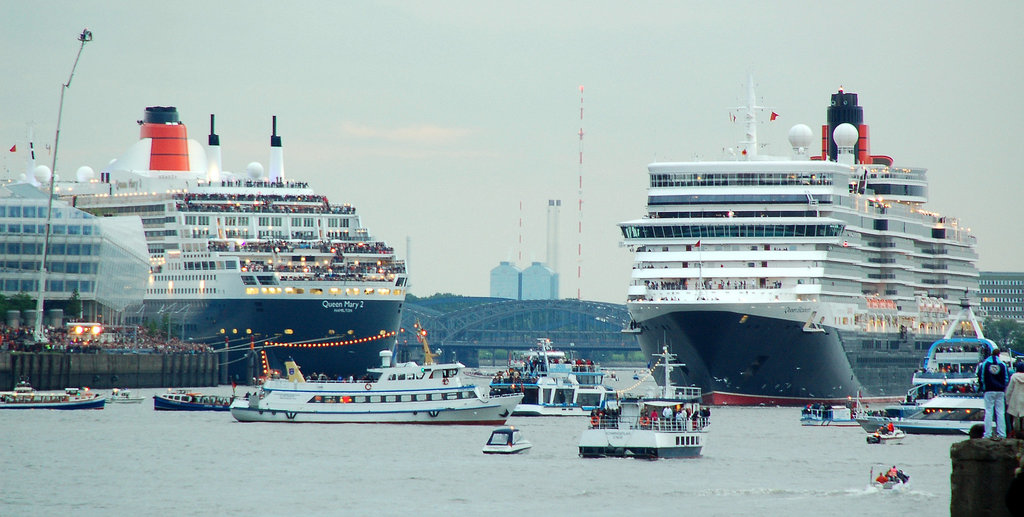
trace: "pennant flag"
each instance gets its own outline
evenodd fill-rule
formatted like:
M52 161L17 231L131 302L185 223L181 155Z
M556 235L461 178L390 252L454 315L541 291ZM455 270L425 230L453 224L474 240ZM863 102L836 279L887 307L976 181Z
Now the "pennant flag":
M698 240L695 245L696 247L700 247L701 243L700 244L700 240Z
M770 117L770 121L772 121L776 120L779 116L776 112L772 111Z
M16 152L16 144L9 149L10 152Z

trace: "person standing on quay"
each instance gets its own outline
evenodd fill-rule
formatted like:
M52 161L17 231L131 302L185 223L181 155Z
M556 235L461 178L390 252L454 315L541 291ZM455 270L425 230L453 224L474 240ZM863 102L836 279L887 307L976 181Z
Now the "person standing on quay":
M1009 368L999 358L999 348L993 348L989 357L984 360L977 366L976 373L980 389L984 394L985 418L985 438L1005 438L1005 391L1009 382ZM995 428L993 437L993 417L995 421Z
M1005 392L1005 398L1007 405L1007 413L1012 417L1010 419L1013 435L1018 438L1024 438L1024 359L1018 359L1015 366L1016 372L1011 376L1008 387Z

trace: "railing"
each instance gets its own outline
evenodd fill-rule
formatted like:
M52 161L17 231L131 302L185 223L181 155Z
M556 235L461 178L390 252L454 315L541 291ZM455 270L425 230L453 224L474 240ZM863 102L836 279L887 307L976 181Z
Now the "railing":
M663 418L651 419L647 417L631 418L625 418L613 416L605 416L597 418L591 418L590 429L621 429L624 423L628 429L634 430L638 429L668 432L703 432L710 422L709 417L701 417L685 419L669 419Z

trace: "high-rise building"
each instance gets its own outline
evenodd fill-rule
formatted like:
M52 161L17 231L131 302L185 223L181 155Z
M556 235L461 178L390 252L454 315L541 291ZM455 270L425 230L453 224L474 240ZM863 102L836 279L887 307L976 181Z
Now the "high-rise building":
M1024 321L1024 272L989 272L981 271L979 280L980 304L983 313L988 317L996 319L1012 319Z

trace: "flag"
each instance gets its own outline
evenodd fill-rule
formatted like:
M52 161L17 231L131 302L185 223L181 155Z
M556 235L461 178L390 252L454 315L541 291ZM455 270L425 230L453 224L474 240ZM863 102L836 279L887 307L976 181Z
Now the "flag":
M10 152L16 152L16 144L9 149Z
M700 244L700 240L698 240L695 245L696 247L700 247L701 243Z
M774 121L779 116L776 112L772 111L770 117L770 121Z

